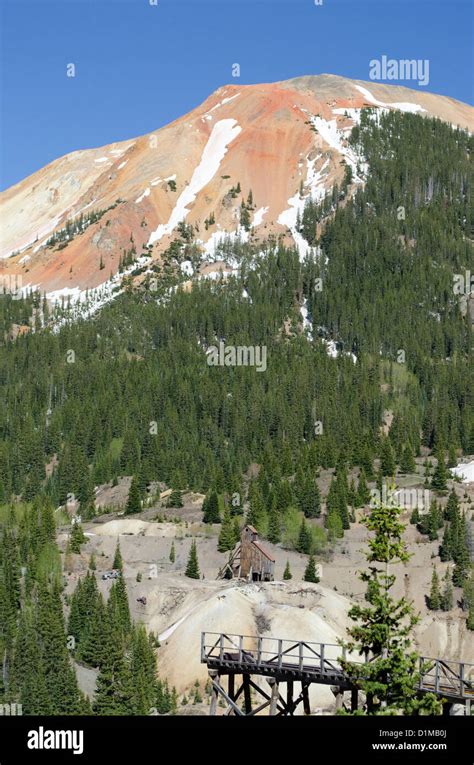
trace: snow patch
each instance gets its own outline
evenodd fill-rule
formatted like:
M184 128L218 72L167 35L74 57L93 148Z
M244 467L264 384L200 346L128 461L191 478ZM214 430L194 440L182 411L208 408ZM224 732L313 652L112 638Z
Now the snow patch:
M257 210L254 214L254 216L252 226L255 228L260 225L263 221L264 216L265 216L269 209L269 207L262 207Z
M388 103L382 102L377 99L364 87L359 85L355 85L356 89L363 95L368 102L380 107L388 107L395 108L401 111L413 113L421 112L425 112L426 110L416 103L406 102L398 102Z
M241 128L234 119L224 119L215 124L203 152L200 163L195 169L189 184L183 191L178 199L167 224L160 224L155 231L151 233L148 244L151 245L158 241L164 236L170 234L180 221L185 219L190 211L188 206L194 202L198 193L211 181L218 169L222 160L226 153L228 144L241 132Z
M136 205L137 204L141 203L144 198L149 196L150 194L150 189L148 186L143 193L135 200Z
M127 164L128 160L125 160L118 165L118 169L121 169Z
M107 157L102 157L94 160L97 163L101 163L106 162L111 160Z
M468 463L460 463L455 467L450 469L453 474L461 479L462 483L474 483L474 460Z

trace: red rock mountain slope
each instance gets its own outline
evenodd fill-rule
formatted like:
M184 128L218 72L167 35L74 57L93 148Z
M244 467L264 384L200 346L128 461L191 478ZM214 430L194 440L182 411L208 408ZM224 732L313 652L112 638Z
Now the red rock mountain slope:
M197 227L204 258L211 259L216 244L227 232L257 241L275 233L294 240L303 254L307 246L295 230L297 212L307 197L321 198L328 187L342 179L346 164L352 168L354 184L363 183L366 169L363 158L355 155L346 140L363 107L392 108L436 116L456 126L473 130L473 108L447 97L386 85L357 81L331 75L303 77L279 83L246 86L230 85L218 89L201 106L169 125L145 136L95 149L77 151L58 159L0 195L1 234L0 247L0 276L19 274L23 285L37 286L42 291L78 291L99 285L117 272L122 251L129 248L132 233L138 255L144 245L152 245L152 258L158 258L177 234L176 227L183 220ZM85 217L93 210L107 211L82 231L52 247L46 245L48 238L82 213ZM240 205L252 190L251 232L240 230ZM232 193L240 183L240 193Z

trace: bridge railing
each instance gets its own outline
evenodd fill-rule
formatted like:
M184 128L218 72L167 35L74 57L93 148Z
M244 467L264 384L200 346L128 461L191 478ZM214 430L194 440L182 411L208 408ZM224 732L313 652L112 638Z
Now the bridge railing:
M474 698L474 664L444 660L428 657L420 657L420 681L419 685L420 689L430 691L442 695L452 696L466 698Z
M254 668L263 665L281 668L304 669L318 671L323 674L342 673L342 669L340 661L341 657L346 658L357 663L362 663L360 656L346 653L346 649L337 644L321 643L316 642L232 634L228 633L208 633L202 633L201 648L201 661L206 664L210 660L224 662L228 664L247 665Z

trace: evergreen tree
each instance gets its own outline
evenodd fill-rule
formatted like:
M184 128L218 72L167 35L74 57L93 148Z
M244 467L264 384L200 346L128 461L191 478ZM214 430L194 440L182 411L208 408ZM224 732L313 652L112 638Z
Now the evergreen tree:
M235 543L233 523L231 517L229 505L226 505L224 512L222 523L218 539L218 552L224 552L229 550L233 550Z
M453 607L453 602L454 598L453 591L449 569L447 569L444 579L444 584L443 591L441 599L441 607L443 611L450 611Z
M437 572L435 568L433 568L431 583L430 594L428 600L430 610L439 610L441 607L441 595L439 587L439 580Z
M394 451L390 439L386 437L382 439L380 454L380 469L383 476L394 476L396 468Z
M286 564L283 575L283 580L291 580L292 578L292 576L290 568L289 561L287 561Z
M442 448L438 448L436 455L437 459L437 464L434 470L431 483L432 488L439 492L441 492L447 489L447 481L448 473L446 468L445 461L444 451Z
M419 681L419 657L411 648L411 632L417 621L412 605L403 598L397 601L390 594L397 578L390 571L390 564L407 562L409 556L403 541L404 525L399 521L400 508L379 506L372 509L371 516L364 521L374 536L369 537L367 559L370 567L359 574L361 580L367 584L366 598L367 606L357 605L350 609L349 616L356 624L349 630L350 640L345 646L351 651L356 650L362 655L373 656L368 663L353 663L345 659L341 661L343 668L366 693L368 714L391 713L403 714L440 713L440 704L433 694L427 694L421 698L417 697L415 691Z
M306 521L303 515L300 527L298 537L296 548L299 552L306 554L310 554L312 547L312 536L311 531L306 522Z
M179 508L183 507L182 493L181 490L174 489L170 495L168 499L167 506L169 508Z
M219 501L217 492L215 490L211 490L209 494L205 498L203 505L203 522L210 524L216 523L220 523Z
M134 474L131 484L130 488L126 507L125 514L133 514L141 512L142 508L142 499L141 495L139 482L138 477Z
M196 542L197 541L193 540L191 546L186 568L185 575L189 578L196 579L200 579L200 573L197 553Z
M304 581L316 583L320 581L317 575L316 571L316 567L314 555L310 555L304 574Z
M120 549L120 546L118 540L117 543L114 556L113 565L113 569L120 571L122 574L123 570L123 561Z
M81 523L75 522L72 526L69 542L70 551L74 553L80 553L81 549L81 546L87 539L84 534Z
M175 544L173 539L171 546L169 555L169 559L171 563L174 563L175 561L176 556L175 549Z
M416 473L416 466L411 445L408 443L403 449L402 455L400 463L400 472L405 474L412 473Z

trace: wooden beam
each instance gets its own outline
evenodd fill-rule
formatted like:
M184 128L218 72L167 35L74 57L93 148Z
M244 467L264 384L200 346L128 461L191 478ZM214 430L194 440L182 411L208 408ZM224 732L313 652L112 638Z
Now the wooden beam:
M209 676L211 681L212 687L210 709L210 715L215 717L217 708L218 688L218 672L215 670L209 670Z
M251 705L251 693L250 678L249 674L243 674L244 698L245 714L250 714L252 710Z
M309 684L305 683L306 684L302 684L303 704L304 710L304 714L306 715L310 715L311 713L310 707L309 692Z
M277 714L278 707L279 693L279 684L275 679L271 679L270 683L271 689L271 697L269 714L273 716Z

